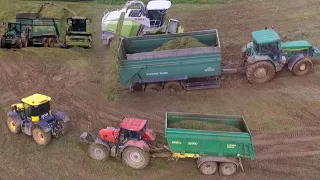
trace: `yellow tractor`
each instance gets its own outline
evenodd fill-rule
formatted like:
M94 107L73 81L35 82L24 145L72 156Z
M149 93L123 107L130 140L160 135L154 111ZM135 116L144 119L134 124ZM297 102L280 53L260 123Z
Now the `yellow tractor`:
M12 110L7 114L7 124L10 131L15 134L22 132L28 135L33 137L36 142L41 145L47 145L51 140L52 136L58 138L63 135L68 131L68 126L69 118L66 114L62 112L58 112L52 113L50 105L51 98L47 96L40 94L34 94L22 99L20 103L15 104L11 105Z

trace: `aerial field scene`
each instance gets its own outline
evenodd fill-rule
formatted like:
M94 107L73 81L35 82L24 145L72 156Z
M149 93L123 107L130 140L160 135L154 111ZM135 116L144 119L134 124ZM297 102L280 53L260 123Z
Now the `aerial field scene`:
M0 180L38 179L69 180L131 179L160 180L197 180L216 179L271 180L320 179L320 49L320 0L143 0L139 1L113 0L62 0L56 1L0 0L0 120Z

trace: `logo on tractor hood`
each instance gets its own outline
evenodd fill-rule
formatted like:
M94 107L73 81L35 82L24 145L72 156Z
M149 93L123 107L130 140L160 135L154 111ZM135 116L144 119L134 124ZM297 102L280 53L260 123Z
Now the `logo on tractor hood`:
M206 72L210 72L215 71L215 68L209 67L203 70Z

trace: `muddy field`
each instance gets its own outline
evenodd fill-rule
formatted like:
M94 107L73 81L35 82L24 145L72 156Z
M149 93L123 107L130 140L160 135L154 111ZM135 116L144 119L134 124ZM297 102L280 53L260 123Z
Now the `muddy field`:
M93 50L49 48L30 48L19 50L0 50L0 116L2 120L0 124L0 179L126 179L130 178L151 179L225 179L267 180L276 179L319 179L320 171L320 63L316 64L312 73L305 77L295 77L288 71L279 72L271 83L260 85L250 85L242 73L223 78L222 87L218 89L177 93L129 93L120 89L115 102L107 102L106 89L107 50L99 39L101 15L105 8L116 8L94 4L71 4L70 6L80 12L84 12L95 21L95 42ZM106 126L117 126L122 115L147 119L160 137L164 131L164 119L166 111L175 111L201 113L238 114L244 117L253 133L256 155L256 160L243 160L244 170L229 178L217 175L209 176L200 175L193 160L170 161L166 159L152 159L151 164L144 170L133 170L125 166L119 161L97 162L89 158L86 147L78 142L81 132L89 130L95 132ZM239 67L241 63L239 57L241 45L250 40L251 31L273 25L283 39L306 39L316 45L320 46L319 10L320 2L316 0L276 0L260 1L244 0L236 3L215 5L174 5L169 12L170 17L180 20L186 31L206 29L218 29L223 50L224 65L230 67ZM72 132L58 140L54 140L46 147L38 147L31 137L22 134L14 136L8 130L5 122L7 113L11 104L33 93L42 93L52 97L55 110L65 111L73 119ZM1 20L7 18L10 6L14 6L17 1L3 9ZM23 4L29 8L33 2ZM24 8L20 6L17 12Z

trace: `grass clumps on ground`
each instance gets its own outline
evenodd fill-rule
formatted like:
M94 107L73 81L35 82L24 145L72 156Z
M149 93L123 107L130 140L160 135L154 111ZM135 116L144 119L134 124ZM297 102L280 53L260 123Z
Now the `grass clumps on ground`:
M215 124L207 122L200 121L194 120L185 120L179 122L169 123L168 127L171 128L178 128L187 129L204 130L222 131L224 131L241 132L242 132L241 130L233 126L230 126L222 124Z
M155 50L156 51L170 50L177 49L193 48L202 47L206 47L208 46L200 42L195 38L191 37L183 37L181 38L177 38L173 40L171 40L165 43L160 47Z

